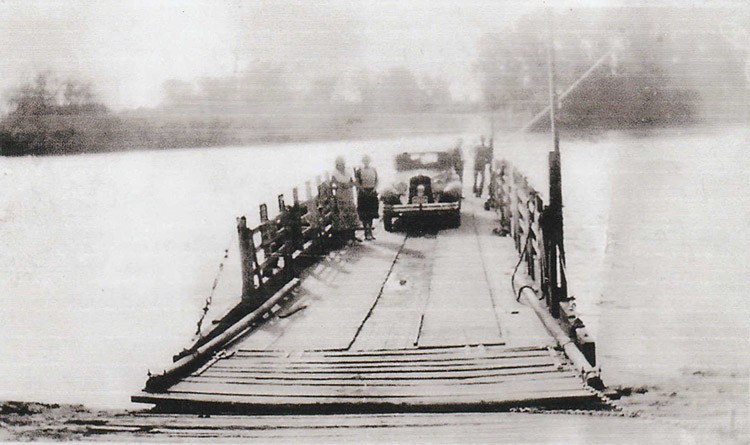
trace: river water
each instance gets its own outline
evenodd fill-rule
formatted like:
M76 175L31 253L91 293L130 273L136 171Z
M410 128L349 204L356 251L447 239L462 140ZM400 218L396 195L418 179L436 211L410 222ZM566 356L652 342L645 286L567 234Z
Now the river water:
M257 205L265 200L273 210L277 192L291 196L292 183L298 185L304 198L303 181L328 170L337 154L344 154L352 166L365 151L371 153L386 182L393 153L415 147L451 146L457 136L423 138L159 151L0 160L0 294L2 298L0 332L0 399L82 403L102 407L129 407L129 395L142 387L148 367L158 372L189 340L226 248L230 251L215 299L228 305L240 292L234 217L244 214L257 221ZM750 343L750 307L746 294L750 281L747 271L750 254L746 225L750 218L750 194L747 190L749 130L739 127L663 130L639 134L611 133L584 140L562 140L566 240L570 289L598 343L598 354L607 384L663 384L684 375L713 375L730 380L747 391ZM540 190L546 190L547 136L519 137L498 137L496 153L517 163Z

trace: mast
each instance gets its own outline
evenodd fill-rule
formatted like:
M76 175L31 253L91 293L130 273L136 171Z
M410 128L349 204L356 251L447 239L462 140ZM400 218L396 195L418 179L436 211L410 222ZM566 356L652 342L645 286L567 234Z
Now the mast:
M553 151L559 154L559 135L556 123L556 118L558 106L558 100L556 88L556 75L555 60L554 37L554 17L551 9L548 10L549 22L549 41L547 46L548 66L549 92L550 102L549 111L551 131L553 138Z
M550 125L553 141L553 150L549 152L549 204L546 210L545 224L546 228L544 235L548 270L550 271L547 296L551 314L556 318L559 317L560 302L568 300L567 291L567 280L565 268L565 257L563 223L563 211L561 173L561 159L559 143L559 135L557 123L558 100L556 88L555 56L554 43L554 16L552 10L548 9L549 40L547 53L548 57L548 68L550 104L549 109Z

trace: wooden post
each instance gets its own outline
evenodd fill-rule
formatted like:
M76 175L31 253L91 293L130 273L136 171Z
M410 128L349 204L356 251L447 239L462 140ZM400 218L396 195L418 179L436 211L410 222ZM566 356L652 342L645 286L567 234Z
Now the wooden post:
M511 194L512 202L511 206L513 235L516 248L519 253L522 251L521 241L522 233L520 214L520 208L521 206L519 198L518 172L514 169L513 174L513 179L511 185Z
M549 11L549 20L548 69L550 104L550 123L553 141L553 150L549 154L549 190L550 200L546 222L547 232L545 236L548 257L550 293L550 311L554 318L559 317L559 302L567 300L567 289L566 278L560 263L565 261L564 252L563 219L562 208L561 161L558 129L556 121L557 109L558 109L555 73L554 32L553 14Z
M538 275L536 265L536 255L537 251L536 246L537 230L535 209L536 203L535 198L536 196L534 191L529 190L529 196L526 204L529 226L527 253L528 274L535 283Z
M253 259L254 250L251 245L252 241L252 236L251 232L247 227L247 221L245 215L237 219L237 227L239 240L242 280L242 300L245 301L252 299L255 290L254 281L254 257Z
M554 247L552 251L554 267L557 271L558 280L552 282L557 293L558 301L567 301L567 286L565 274L561 264L565 262L563 209L562 200L561 171L560 152L549 152L550 174L550 227Z
M268 225L269 221L268 210L267 204L263 203L259 205L260 228L262 244L264 245L270 241L270 231Z
M510 196L510 189L508 183L508 174L510 167L506 161L502 161L500 173L501 185L500 183L501 193L501 227L509 234L511 234L511 229Z
M535 281L537 285L537 289L543 289L544 281L544 252L542 228L540 221L541 214L544 204L542 199L537 192L535 196L535 232L536 236L534 241L534 246L536 253L536 268L537 272Z

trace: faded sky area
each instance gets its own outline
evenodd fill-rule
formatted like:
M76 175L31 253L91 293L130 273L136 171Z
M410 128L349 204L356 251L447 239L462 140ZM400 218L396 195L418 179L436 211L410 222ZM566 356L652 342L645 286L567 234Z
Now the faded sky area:
M258 64L283 64L291 70L290 84L302 87L315 75L363 71L382 71L403 66L418 75L436 76L446 80L454 97L473 99L480 95L474 67L477 54L477 43L482 35L509 29L520 16L544 8L546 2L480 0L463 2L427 0L393 1L161 1L46 1L6 0L0 2L0 90L4 94L41 70L50 70L60 76L71 76L92 81L102 99L115 109L157 105L162 97L162 84L169 79L192 80L205 76L226 76ZM655 2L589 1L555 2L557 10L594 7L648 4L653 6ZM673 6L683 4L672 0L658 5Z
M302 83L312 74L362 69L383 70L402 65L418 74L438 75L449 81L454 96L462 97L478 95L472 67L476 54L476 44L481 35L508 27L517 17L543 6L543 2L485 0L461 2L453 1L194 1L45 1L7 0L0 2L0 89L6 91L41 70L91 79L108 105L116 108L154 105L159 102L162 82L172 78L190 80L203 76L229 75L255 63L283 63L291 66L300 77L292 82Z
M0 58L0 85L4 91L41 70L49 69L61 75L81 76L93 80L104 100L115 108L154 105L160 100L161 84L171 78L191 80L198 77L228 75L256 63L284 63L300 76L293 83L304 83L309 75L360 69L383 70L402 65L420 74L436 74L449 80L453 92L460 96L477 94L471 73L477 39L484 33L501 28L523 13L527 13L533 4L521 1L511 2L478 1L474 2L417 1L404 2L390 1L376 2L354 1L324 2L298 1L74 1L63 2L41 1L0 1L0 40L3 54Z

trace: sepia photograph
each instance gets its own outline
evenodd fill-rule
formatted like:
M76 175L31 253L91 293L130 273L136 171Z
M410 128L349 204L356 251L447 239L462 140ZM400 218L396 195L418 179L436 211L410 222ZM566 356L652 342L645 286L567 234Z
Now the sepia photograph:
M0 442L255 443L750 444L750 92L750 3L737 0L127 0L0 0Z

